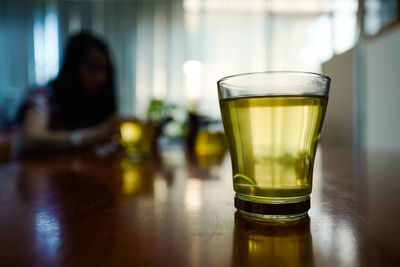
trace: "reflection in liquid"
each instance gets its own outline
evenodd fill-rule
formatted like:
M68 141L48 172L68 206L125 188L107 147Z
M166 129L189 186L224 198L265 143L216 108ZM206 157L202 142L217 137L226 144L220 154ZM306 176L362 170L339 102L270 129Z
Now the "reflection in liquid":
M314 266L313 258L312 241L310 230L310 220L308 216L296 222L283 224L273 224L254 220L244 216L236 211L235 216L234 245L232 259L232 266Z

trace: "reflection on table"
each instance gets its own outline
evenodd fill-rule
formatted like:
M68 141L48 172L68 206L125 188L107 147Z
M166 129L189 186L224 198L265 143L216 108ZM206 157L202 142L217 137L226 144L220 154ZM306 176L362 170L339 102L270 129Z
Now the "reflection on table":
M313 258L312 239L310 231L310 219L308 216L298 221L283 224L279 224L268 222L264 222L260 220L255 220L236 212L235 215L235 223L234 240L232 262L232 266L262 266L266 265L277 266L313 266Z

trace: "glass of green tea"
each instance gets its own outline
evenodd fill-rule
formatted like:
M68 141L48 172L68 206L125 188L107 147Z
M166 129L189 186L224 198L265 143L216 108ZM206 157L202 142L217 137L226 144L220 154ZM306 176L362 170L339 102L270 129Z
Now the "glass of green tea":
M218 81L218 91L220 107L224 128L228 141L232 164L233 180L233 186L236 193L235 200L235 206L242 214L265 220L289 221L298 219L306 215L310 207L310 195L312 188L313 167L316 151L327 106L330 85L331 79L327 76L315 73L295 72L261 72L235 75L226 77Z
M141 161L145 159L149 158L154 149L155 139L154 141L155 133L155 128L154 124L150 121L139 120L134 118L121 118L120 130L121 138L120 143L125 147L126 153L128 157L131 161Z

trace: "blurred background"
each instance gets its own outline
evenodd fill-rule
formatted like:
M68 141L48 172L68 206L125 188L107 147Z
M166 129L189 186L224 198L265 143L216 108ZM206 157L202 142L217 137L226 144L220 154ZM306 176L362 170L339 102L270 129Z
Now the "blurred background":
M120 114L144 117L149 114L149 106L152 100L175 107L183 112L174 115L176 120L184 120L189 111L216 121L220 120L216 83L218 79L231 74L256 71L293 70L321 72L330 76L333 80L330 100L323 133L323 142L338 145L351 145L373 149L400 149L400 34L400 2L396 0L209 0L98 0L33 1L8 0L0 2L0 128L3 138L14 130L16 112L27 89L34 85L43 85L56 76L60 68L66 42L70 36L83 30L90 31L105 40L110 48L115 68L118 110Z

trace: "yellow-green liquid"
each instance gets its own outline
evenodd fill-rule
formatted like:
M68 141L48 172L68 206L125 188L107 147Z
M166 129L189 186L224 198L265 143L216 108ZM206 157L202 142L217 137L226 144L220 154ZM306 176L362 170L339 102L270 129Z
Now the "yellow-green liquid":
M302 201L308 198L312 188L313 163L327 104L327 98L320 96L264 96L260 97L249 97L225 99L219 101L225 130L228 139L232 164L234 189L239 197L250 201L270 203L286 203Z

